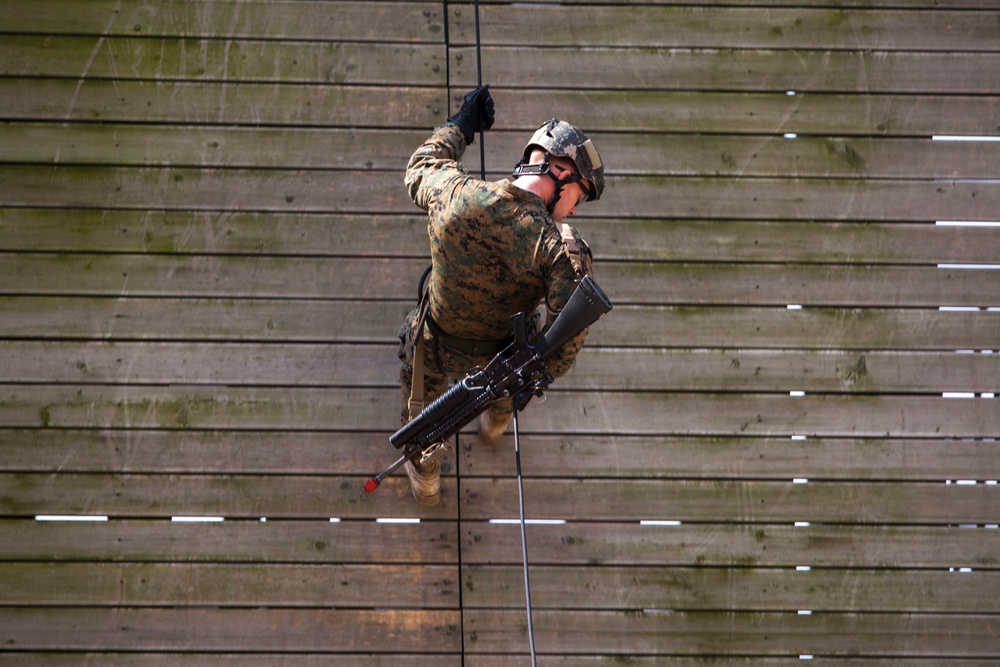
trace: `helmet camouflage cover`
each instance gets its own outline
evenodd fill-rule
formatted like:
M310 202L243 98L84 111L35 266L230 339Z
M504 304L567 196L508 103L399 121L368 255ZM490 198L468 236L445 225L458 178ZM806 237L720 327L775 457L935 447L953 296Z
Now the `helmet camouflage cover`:
M601 158L597 150L586 135L565 121L552 119L542 125L530 138L522 154L522 163L527 162L534 147L541 148L553 156L569 158L574 162L582 179L586 180L591 184L588 201L599 200L604 188L604 170Z

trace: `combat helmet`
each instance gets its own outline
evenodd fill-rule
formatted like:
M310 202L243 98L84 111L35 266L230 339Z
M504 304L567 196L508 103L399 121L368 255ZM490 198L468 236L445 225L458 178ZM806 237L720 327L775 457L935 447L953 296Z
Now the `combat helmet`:
M514 178L524 175L548 175L555 180L558 179L548 170L549 164L547 159L540 165L528 165L533 148L541 148L548 155L569 158L574 162L580 174L579 179L586 181L587 201L599 200L604 188L604 168L599 153L587 136L567 122L556 119L551 119L542 125L531 137L525 147L520 161L513 170ZM562 184L557 182L557 188Z

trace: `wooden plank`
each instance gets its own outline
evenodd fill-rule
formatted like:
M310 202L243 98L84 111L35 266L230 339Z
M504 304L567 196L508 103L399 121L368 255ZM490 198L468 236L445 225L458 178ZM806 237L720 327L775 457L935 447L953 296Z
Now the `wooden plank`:
M798 391L832 393L888 393L997 392L1000 388L1000 355L923 352L752 350L594 348L579 357L573 371L559 382L560 389L699 391ZM5 368L5 381L32 383L167 384L323 387L328 386L395 386L400 365L395 345L307 345L282 342L279 350L274 344L15 342L0 347L0 367Z
M0 255L0 272L9 277L0 288L4 295L179 297L242 299L250 298L351 299L399 300L413 295L414 278L428 265L425 259L272 257L19 253ZM746 305L846 307L994 307L1000 290L1000 271L930 266L923 267L754 264L633 262L604 264L596 278L615 303L661 305ZM335 266L338 280L330 278Z
M5 149L0 161L23 163L154 166L316 168L363 170L393 170L401 183L409 156L430 134L429 130L364 129L164 125L52 123L36 123L28 121L0 124L0 137ZM160 212L148 211L153 221Z
M559 385L561 389L720 391L778 391L891 393L996 392L1000 387L1000 355L937 353L769 351L743 350L638 350L593 349L579 356L574 371Z
M1000 190L996 183L965 181L918 181L811 179L744 179L625 177L618 179L608 179L607 191L592 213L599 215L610 209L622 217L675 217L699 219L812 220L817 218L831 220L936 222L941 220L994 221Z
M997 484L896 483L788 481L783 482L658 480L556 479L524 479L525 516L538 520L565 521L581 520L598 521L744 521L754 523L809 522L863 524L995 524L1000 500ZM508 519L516 515L516 480L466 477L462 480L460 513L463 519Z
M410 278L412 298L401 301L364 301L344 299L317 300L139 299L128 298L0 297L0 336L18 338L57 338L165 340L225 340L359 342L398 343L397 331L407 312L415 307L416 283L420 274L414 273Z
M993 74L1000 69L1000 54L988 53L934 52L877 50L780 49L734 48L728 44L717 49L673 47L606 48L599 34L592 41L573 50L573 67L568 71L562 66L566 51L549 47L491 46L481 47L482 69L490 86L511 87L528 83L533 87L565 85L567 75L573 77L573 87L607 90L727 90L799 92L916 93L1000 93L1000 78ZM450 83L460 88L474 88L478 79L475 47L449 47ZM481 33L488 34L495 27L491 25ZM667 39L676 38L673 30Z
M446 84L445 46L441 44L360 43L355 42L251 41L240 39L201 39L188 37L160 39L117 37L96 40L89 36L29 36L7 35L0 47L0 75L23 77L77 77L81 79L214 81L227 83L267 81L348 85L371 84L410 86L442 86ZM401 4L394 19L417 14L414 4ZM392 36L387 34L386 41L392 41Z
M811 265L648 263L610 263L602 266L596 278L613 301L621 303L679 305L761 305L817 307L865 306L872 307L918 306L923 307L993 307L1000 290L1000 270L973 270L963 267L903 267Z
M39 383L164 384L201 384L325 386L337 385L386 387L397 385L400 363L395 345L352 345L344 346L316 345L291 345L283 341L279 346L263 345L143 343L91 344L11 342L0 347L0 362L6 381Z
M52 76L128 80L169 80L247 82L275 81L307 83L428 85L445 84L445 45L425 44L232 40L177 38L158 39L117 37L96 41L90 36L8 35L0 49L0 75L20 77ZM797 50L654 48L608 48L591 46L577 50L574 70L591 73L580 81L588 89L736 90L763 91L891 93L1000 93L1000 81L988 75L999 67L997 54L987 53ZM487 47L482 50L482 65L492 84L508 88L529 81L535 86L565 83L556 77L558 49L522 47ZM472 46L449 49L451 85L473 88L477 84L476 52ZM90 63L83 73L80 63Z
M375 605L384 608L456 609L459 603L457 566L346 565L200 564L159 563L147 564L51 563L5 563L0 570L0 598L5 606L58 607L71 606L120 607L277 607L288 608L311 607L365 608Z
M592 667L616 661L636 667L662 665L664 658L658 655L640 656L629 654L615 655L548 655L538 656L537 664L546 667ZM801 667L803 658L796 655L783 657L745 656L711 656L713 667ZM811 656L811 665L833 667L872 667L880 664L879 658L836 656ZM464 655L464 667L502 667L510 663L510 656L505 654L495 655ZM949 665L956 667L995 667L995 661L989 658L949 658ZM702 667L707 659L703 656L674 656L669 657L671 667ZM923 658L894 658L886 659L882 664L897 667L926 667L927 660ZM62 663L50 663L56 666L61 667ZM48 667L50 662L40 663ZM0 655L0 665L4 664Z
M406 313L415 305L414 300L380 301L325 300L144 298L23 296L0 297L0 337L89 340L135 340L270 341L348 343L363 342L395 344L397 330ZM781 307L632 306L618 302L609 320L593 327L588 337L589 346L740 348L870 349L963 350L993 350L996 346L996 332L1000 326L1000 311L943 311L933 309L853 308L806 308L796 311Z
M562 46L669 47L857 50L996 51L998 31L992 11L911 11L815 8L704 7L571 5L529 5L489 4L481 9L480 23L490 29L481 31L482 44L512 46ZM450 43L458 45L475 44L475 13L470 5L457 5L448 15Z
M417 127L433 128L448 116L441 111L447 108L446 92L440 88L251 83L162 82L105 80L50 79L0 79L0 115L9 120L26 120L164 122L208 124Z
M1000 411L996 411L996 399L884 395L812 395L644 392L567 391L552 388L544 409L526 411L521 426L527 433L712 436L728 435L755 436L966 438L994 437L1000 430ZM399 387L371 388L228 387L64 385L6 385L0 385L0 422L9 427L128 429L223 430L383 431L387 436L398 428L400 393Z
M605 433L645 435L654 434L694 435L828 436L857 437L993 437L1000 432L1000 412L996 408L996 399L966 399L912 396L757 395L695 394L562 391L556 387L547 394L548 401L544 409L525 411L521 426L526 432Z
M415 209L397 173L379 172L158 168L55 167L2 165L0 169L0 198L11 207L190 210L244 210L300 213L413 214ZM986 181L928 181L894 180L679 178L675 177L608 177L606 194L586 215L605 216L613 210L618 217L779 220L894 221L933 222L942 220L992 221L1000 202L1000 185Z
M624 94L620 91L529 89L522 86L490 89L499 110L495 129L519 130L522 136L528 136L541 122L553 116L572 119L573 123L588 132L612 131L659 133L723 133L783 136L788 133L837 136L860 135L926 137L938 135L978 135L995 136L1000 117L996 98L988 96L922 96L803 94L789 96L784 93L715 93L636 90Z
M1000 176L1000 164L994 142L966 140L932 140L931 136L920 138L868 136L841 137L833 136L798 136L793 139L774 134L756 135L726 134L722 135L591 132L587 127L587 133L599 150L608 173L637 175L765 177L922 178L946 179L963 178L985 179ZM486 146L486 162L490 179L505 177L504 167L515 164L529 135L524 131L494 129L489 133ZM471 173L480 173L478 151L469 151L462 159ZM502 122L510 105L503 105L498 113ZM582 206L577 214L586 212Z
M607 221L586 219L578 222L578 226L597 256L599 271L601 260L724 261L764 262L782 261L789 262L900 264L975 263L992 264L996 256L995 248L1000 247L1000 226L956 226L927 224L877 223L766 222L762 221L612 219Z
M326 215L242 212L237 210L204 212L178 211L27 209L0 209L0 249L28 251L208 254L412 257L423 254L430 261L426 215Z
M371 521L330 522L324 518L311 521L227 521L220 523L182 523L160 520L111 520L104 522L59 522L0 519L0 556L4 561L62 563L80 561L176 563L341 564L367 563L445 565L457 562L457 523L441 521L423 521L419 523L378 523Z
M191 169L1 166L0 199L10 206L93 208L97 209L226 210L283 211L292 212L378 214L413 214L416 209L398 173L378 172L267 170Z
M994 569L1000 560L995 549L997 529L948 526L811 525L803 528L786 524L688 523L677 525L641 525L637 522L605 523L586 521L555 525L529 523L526 527L531 565L593 566L636 565L662 566L775 567L794 569L796 575L810 576L814 568L889 568ZM515 523L501 524L463 520L460 530L463 567L479 564L522 565L522 550L519 526Z
M517 517L515 480L488 478L464 478L457 500L454 479L442 479L442 503L435 507L420 506L410 497L408 481L400 474L385 482L371 503L362 503L359 495L366 476L338 477L272 476L20 474L0 474L0 509L5 516L20 517L79 515L135 518L205 516L230 519L417 518L444 520L455 517L459 502L463 518L483 520ZM990 524L995 522L1000 501L995 484L948 484L943 482L872 482L681 480L546 479L524 479L526 517L542 520L721 522L737 519L747 523L950 524Z
M41 667L75 667L85 659L110 667L168 667L182 661L192 667L325 667L357 664L362 658L356 655L320 654L261 654L147 653L56 653L33 652L0 655L0 667L23 667L29 658L31 665ZM591 667L617 661L637 666L663 664L661 656L607 655L539 655L536 663L544 667ZM510 655L438 655L431 656L435 665L442 667L503 667L510 664ZM712 657L713 665L719 667L801 667L801 657ZM369 654L363 656L364 665L372 667L420 667L428 662L427 655ZM812 664L841 667L870 667L878 664L877 659L815 656ZM948 662L955 667L995 667L996 662L988 658L980 659L952 658ZM670 657L671 667L702 667L705 661L703 657ZM892 658L892 667L925 667L927 660L922 658Z
M460 651L460 612L448 610L232 609L111 609L82 607L61 609L0 608L0 635L7 650L187 651L256 652L308 652L365 653L381 651L432 653L454 653ZM61 627L60 633L52 633L51 627Z
M397 451L389 445L387 433L357 432L343 433L331 432L189 431L153 431L141 429L111 430L68 429L64 430L2 429L0 439L4 444L4 455L0 469L15 472L32 471L146 473L294 474L347 474L370 475L391 462ZM443 474L453 474L449 457L443 461Z
M517 130L526 137L544 120L556 114L591 132L602 131L653 132L698 132L761 134L917 136L948 135L994 135L1000 118L996 96L803 94L651 91L565 90L534 90L517 87L490 89L500 110L496 129ZM329 85L325 86L241 83L226 85L192 82L149 82L92 80L19 78L0 80L0 112L6 120L97 121L223 125L276 125L326 127L389 127L430 130L458 109L443 89Z
M786 348L831 349L895 349L992 350L996 344L996 331L1000 330L1000 310L952 311L881 308L806 308L791 311L784 306L776 307L633 306L617 304L608 319L592 327L587 343L592 345Z
M841 613L798 615L796 611L743 613L729 612L596 612L540 610L533 614L535 642L539 653L671 655L675 653L706 655L802 655L852 656L860 654L885 657L918 656L939 659L955 656L979 657L998 651L998 620L995 615L871 614ZM523 610L469 610L463 615L464 647L468 653L519 653L515 647L527 644Z
M813 612L955 613L991 613L995 609L998 572L986 571L960 572L915 570L816 569L808 572L780 569L637 567L583 567L533 566L530 577L533 609L630 610L664 609L690 611L783 611L791 609ZM514 566L466 566L462 567L463 609L505 608L520 609L524 603L524 577L522 569Z
M815 480L920 480L934 482L950 480L994 480L1000 478L1000 464L997 460L998 446L991 440L923 439L744 438L670 437L531 433L521 444L524 477L555 477L572 471L576 476L629 478L758 479L787 480L801 478ZM464 450L458 461L462 476L513 476L515 472L511 429L501 446L493 448L482 446L470 436L462 439ZM669 465L664 465L665 453L669 453Z
M938 482L949 480L992 480L1000 477L1000 463L995 455L997 446L988 440L922 439L876 439L700 437L670 437L532 433L521 446L525 477L552 477L569 472L582 477L629 478L719 479L912 480ZM2 429L0 439L5 444L0 470L11 472L215 473L222 474L372 474L391 453L386 433L191 431L51 429ZM469 427L461 436L462 454L456 461L465 476L514 476L511 433L498 448L481 447ZM452 458L445 458L443 474L452 475ZM670 466L663 465L664 451L670 452Z
M362 660L367 667L422 667L431 659L437 667L463 667L463 656L459 654L408 654L394 653L382 654L370 653L366 655L318 653L311 654L295 653L276 654L272 653L251 654L245 653L224 654L220 653L169 652L151 653L136 652L122 653L110 653L97 650L85 652L61 652L55 653L36 651L25 653L0 654L0 667L23 667L27 664L38 667L75 667L88 660L109 667L168 667L182 663L190 667L293 667L350 667ZM962 663L961 667L983 667L980 665Z
M15 0L0 0L0 15L4 31L13 33L109 36L243 38L284 40L307 39L327 42L354 41L442 42L443 26L440 5L428 2L314 2L310 0L285 0L278 4L264 0L222 0L205 7L183 3L166 5L148 0L96 0L84 6L73 0L54 0L26 7Z
M837 4L839 8L883 9L889 8L938 9L941 3L932 0L839 0ZM731 0L662 0L658 5L687 7L700 6L713 7L718 6L727 7L732 6ZM990 0L955 0L947 5L953 9L989 9L993 7ZM753 0L752 7L766 7L770 6L785 7L789 6L789 0ZM796 6L806 8L821 8L830 6L828 0L797 0ZM612 0L599 4L620 5L646 4L644 0ZM567 0L566 5L593 4L593 0Z
M442 521L456 518L455 478L442 478L441 504L433 507L418 504L411 495L409 483L402 471L385 481L369 503L361 500L361 487L374 472L364 476L267 476L155 475L42 475L26 474L0 475L0 489L4 490L0 503L0 514L11 517L62 516L101 516L139 518L220 517L228 520L337 519L417 519ZM385 467L396 458L396 452L385 458Z
M428 136L430 130L360 129L273 127L52 123L25 121L0 125L0 140L6 148L0 162L192 167L284 167L394 171L401 176L411 152ZM821 137L801 136L793 140L775 136L699 135L587 132L600 151L610 175L802 177L979 179L1000 178L1000 164L992 142L871 137ZM516 163L528 135L525 131L492 130L486 144L487 178L497 180L510 176L506 169ZM470 173L479 174L479 150L468 150L462 159ZM156 211L146 213L155 220Z
M11 277L0 290L5 293L70 294L156 296L226 296L240 298L332 298L375 299L415 297L415 280L427 265L427 260L356 258L288 258L277 256L253 257L229 256L109 255L57 254L20 254L0 256L0 271Z
M407 257L430 254L427 245L427 219L422 215L348 215L206 211L75 210L37 209L0 209L0 250L11 251L150 253ZM1000 242L1000 227L892 223L784 222L763 221L590 218L573 220L597 256L598 271L605 260L791 262L920 264L937 263L994 263L995 249Z

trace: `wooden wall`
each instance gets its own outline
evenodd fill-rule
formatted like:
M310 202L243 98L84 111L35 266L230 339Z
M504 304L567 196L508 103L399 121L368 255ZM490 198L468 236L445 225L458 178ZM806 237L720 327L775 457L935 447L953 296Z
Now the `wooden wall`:
M596 278L615 302L572 371L521 419L528 527L535 636L541 665L832 665L850 667L1000 666L1000 408L1000 142L932 141L932 136L1000 136L1000 17L992 0L689 1L622 2L481 5L482 70L497 102L497 126L485 139L487 171L498 179L514 164L530 131L550 116L564 117L590 133L608 164L607 195L575 219L597 256ZM367 502L359 501L361 483L396 455L386 439L397 425L395 334L427 259L424 218L406 197L401 174L410 153L476 81L474 6L455 2L0 0L0 665L418 665L486 667L528 663L519 530L517 497L511 442L491 452L463 434L436 509L412 503L404 476L394 476ZM465 163L480 169L475 145Z

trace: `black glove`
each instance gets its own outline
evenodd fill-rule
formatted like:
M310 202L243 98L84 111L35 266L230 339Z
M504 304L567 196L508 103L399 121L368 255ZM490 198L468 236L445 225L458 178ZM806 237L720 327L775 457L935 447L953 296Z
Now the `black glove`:
M448 120L457 124L461 129L468 144L473 144L476 131L484 131L489 129L493 126L495 118L494 102L488 90L489 86L485 85L472 91L465 95L463 105L457 113L451 116Z

